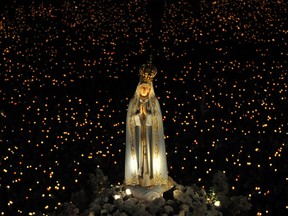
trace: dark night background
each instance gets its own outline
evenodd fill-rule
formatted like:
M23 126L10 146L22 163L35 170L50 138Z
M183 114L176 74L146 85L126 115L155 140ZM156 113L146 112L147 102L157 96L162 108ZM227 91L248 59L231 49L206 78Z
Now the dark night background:
M287 71L287 1L191 1L132 0L114 1L105 0L95 1L86 0L74 1L23 1L2 1L0 22L0 47L1 51L0 72L0 211L3 216L41 212L48 214L59 207L62 203L71 201L81 189L89 187L92 173L99 167L112 185L122 185L124 174L125 137L126 110L139 80L137 69L153 55L153 63L159 71L154 81L155 92L161 105L164 122L169 175L177 182L184 185L195 184L209 192L213 175L221 170L227 176L231 194L247 196L252 205L249 215L286 215L288 206L287 109L288 76Z

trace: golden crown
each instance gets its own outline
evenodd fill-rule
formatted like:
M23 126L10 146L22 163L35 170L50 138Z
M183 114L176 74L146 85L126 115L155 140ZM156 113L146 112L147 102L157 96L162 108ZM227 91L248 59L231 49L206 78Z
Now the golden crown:
M156 76L157 72L157 68L153 65L152 64L152 56L150 56L150 59L147 64L143 64L140 68L139 72L140 80L143 82L152 82L154 77Z

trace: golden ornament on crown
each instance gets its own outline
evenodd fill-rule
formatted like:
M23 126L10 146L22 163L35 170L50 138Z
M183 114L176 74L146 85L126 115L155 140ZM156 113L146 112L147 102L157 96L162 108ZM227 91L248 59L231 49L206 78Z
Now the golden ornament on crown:
M139 70L139 74L141 82L147 82L145 83L152 82L154 77L156 76L157 72L157 68L153 65L152 64L151 57L150 60L147 64L143 64L140 68Z

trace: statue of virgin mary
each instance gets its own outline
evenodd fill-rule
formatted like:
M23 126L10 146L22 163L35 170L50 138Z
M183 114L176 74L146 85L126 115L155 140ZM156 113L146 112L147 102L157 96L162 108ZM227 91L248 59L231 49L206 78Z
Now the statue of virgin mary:
M139 72L140 79L133 97L130 101L128 108L126 123L126 144L125 167L125 185L136 186L136 185L149 188L155 186L168 184L168 173L164 138L163 121L159 102L154 92L153 83L153 79L157 72L156 67L152 65L151 61L141 66Z

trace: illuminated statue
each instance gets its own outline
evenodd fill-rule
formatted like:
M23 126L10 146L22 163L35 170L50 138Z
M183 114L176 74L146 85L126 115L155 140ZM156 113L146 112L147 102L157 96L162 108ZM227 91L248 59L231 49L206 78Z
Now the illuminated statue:
M153 85L153 79L157 72L156 67L152 65L151 61L141 66L139 71L140 81L137 86L136 91L133 97L130 101L128 109L126 125L126 146L125 169L125 184L128 185L134 186L138 185L144 187L149 188L160 185L166 185L168 182L168 175L164 137L163 122L159 102L154 92Z

